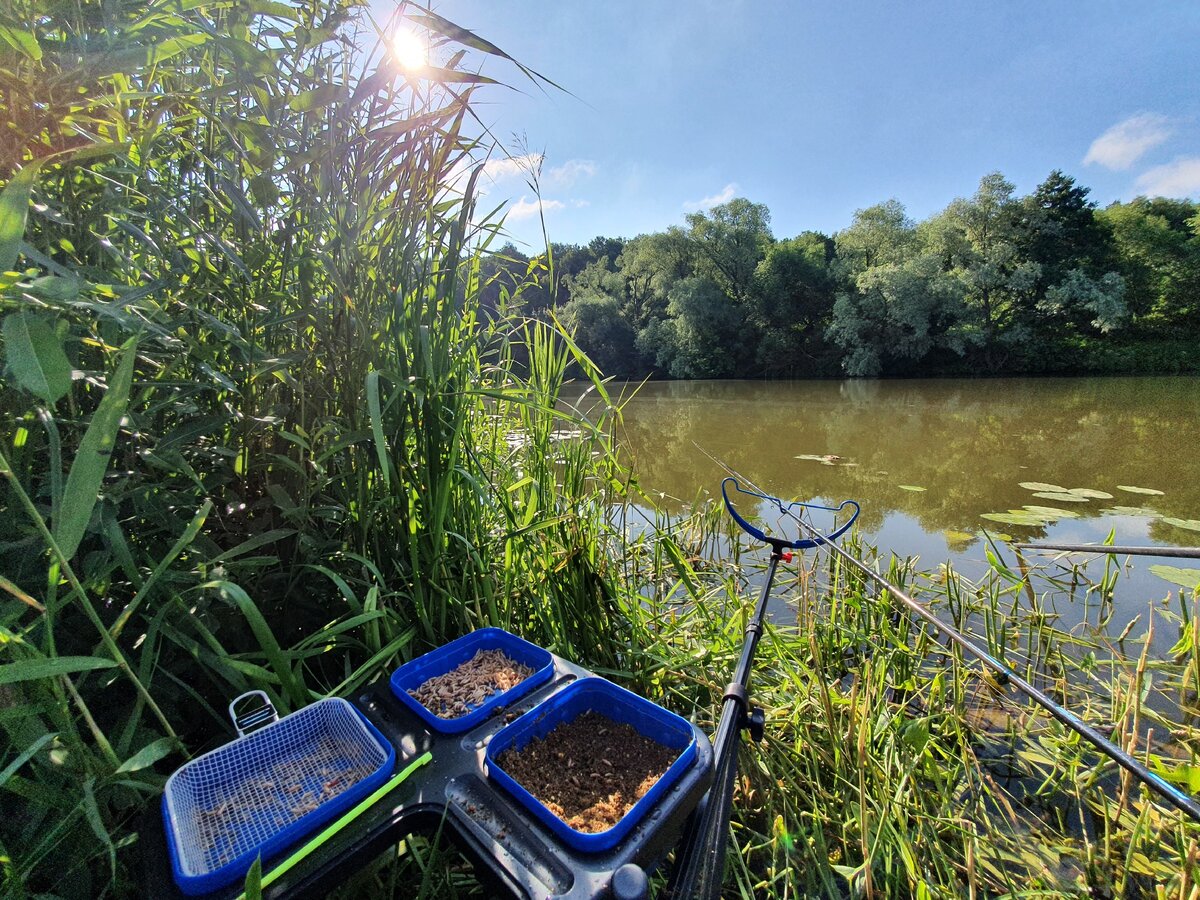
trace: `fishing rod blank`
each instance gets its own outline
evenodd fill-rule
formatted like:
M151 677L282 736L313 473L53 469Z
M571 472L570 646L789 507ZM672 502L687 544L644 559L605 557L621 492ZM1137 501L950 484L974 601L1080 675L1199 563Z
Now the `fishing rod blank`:
M1009 684L1044 708L1051 716L1086 739L1101 752L1143 782L1173 806L1200 822L1200 802L1154 773L1107 739L1094 728L1054 701L1050 697L1019 675L1009 666L974 643L957 630L943 622L924 604L916 600L859 560L831 541L819 541L829 551L858 570L888 592L908 609L926 621L957 646L1001 674L1003 683ZM747 491L739 486L737 478L732 476L724 480L732 483L735 489L775 503L782 514L795 520L801 529L820 539L819 532L792 512L789 505L756 489ZM728 471L734 471L718 460L719 464ZM746 484L753 488L753 483L743 478Z
M1072 543L1013 543L1015 549L1025 549L1117 555L1134 555L1170 558L1200 558L1200 548L1192 547L1158 547L1080 544Z

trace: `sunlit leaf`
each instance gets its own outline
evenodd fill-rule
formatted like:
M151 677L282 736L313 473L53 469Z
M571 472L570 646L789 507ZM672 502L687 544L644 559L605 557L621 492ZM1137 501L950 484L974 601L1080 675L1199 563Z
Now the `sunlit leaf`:
M1081 515L1078 512L1051 507L1032 505L1025 505L1023 509L1038 515L1042 515L1054 518L1077 518Z
M1107 492L1086 488L1071 488L1066 492L1071 494L1090 499L1113 499L1113 495Z
M1194 568L1186 568L1157 564L1149 566L1149 571L1155 575L1174 584L1191 589L1200 588L1200 569Z
M176 740L169 738L159 738L144 747L124 762L115 772L120 773L138 771L149 767L170 754L177 744Z
M61 341L48 321L30 312L21 312L8 315L0 327L3 333L8 365L19 385L51 405L58 401L70 390L72 369L63 349Z
M1053 500L1057 502L1086 503L1088 499L1082 496L1066 492L1035 492L1032 496Z
M0 193L0 272L12 270L16 264L25 228L31 192L41 165L41 161L28 164L16 173Z
M962 543L975 540L978 536L973 533L971 533L950 529L942 531L948 542L953 543Z
M191 33L167 39L153 45L147 55L146 65L153 66L160 64L190 49L207 43L211 38L206 34L200 33Z
M111 668L117 664L112 660L98 657L64 656L51 659L25 660L0 666L0 685L60 676L77 672Z
M1200 520L1175 518L1171 517L1164 517L1161 521L1179 528L1196 531L1200 531Z
M925 492L927 489L924 487L912 485L905 485L901 484L903 485L898 485L899 488L906 491L915 492Z
M40 46L34 33L5 25L0 25L0 38L26 57L35 62L41 59L43 54Z
M126 342L122 357L80 443L65 485L59 518L54 523L54 536L66 559L73 557L83 537L97 501L99 491L113 451L120 424L126 410L138 341L134 338Z
M1035 482L1020 482L1019 486L1031 491L1044 491L1060 493L1064 493L1068 490L1061 486L1049 483Z
M1001 513L989 513L981 514L981 518L1005 524L1032 527L1040 527L1050 523L1046 518L1032 513L1023 513L1003 512Z
M1160 496L1164 495L1164 491L1149 488L1125 485L1117 485L1117 489L1131 493L1147 495L1153 495Z

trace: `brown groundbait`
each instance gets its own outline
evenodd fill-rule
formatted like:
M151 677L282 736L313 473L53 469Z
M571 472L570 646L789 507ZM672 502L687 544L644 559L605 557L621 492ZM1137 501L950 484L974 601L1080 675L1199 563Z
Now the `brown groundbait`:
M578 832L597 833L611 829L659 779L679 753L642 735L629 725L615 722L593 711L587 711L570 722L559 725L543 738L534 740L520 750L509 749L496 759L504 770L552 812Z

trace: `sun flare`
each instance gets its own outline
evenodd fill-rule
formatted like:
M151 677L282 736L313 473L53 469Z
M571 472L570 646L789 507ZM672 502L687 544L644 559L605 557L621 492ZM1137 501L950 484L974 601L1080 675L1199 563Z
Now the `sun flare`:
M412 31L405 29L395 31L392 40L392 55L400 65L407 70L415 70L424 67L427 62L427 48L424 39Z

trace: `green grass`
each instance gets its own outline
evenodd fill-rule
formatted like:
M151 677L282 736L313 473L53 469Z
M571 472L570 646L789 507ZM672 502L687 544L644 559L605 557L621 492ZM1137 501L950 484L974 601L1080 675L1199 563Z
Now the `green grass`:
M474 178L487 147L472 114L478 57L506 62L502 50L414 6L406 11L429 30L446 67L434 80L404 79L379 53L361 9L332 2L171 5L131 0L104 8L9 4L0 116L21 124L0 141L0 307L6 386L0 397L0 787L0 857L5 895L83 897L137 894L141 815L182 761L231 737L222 709L233 694L260 688L285 712L330 694L348 694L416 655L485 623L507 627L708 725L738 652L757 554L731 541L722 512L711 505L632 533L631 475L618 464L612 439L620 413L594 366L556 323L522 318L519 289L487 313L479 307L481 264L498 222L475 205ZM760 648L753 693L768 712L768 739L743 751L727 886L729 896L1121 895L1194 896L1196 829L1154 805L1070 736L1014 700L990 696L986 682L846 571L810 558L779 590L796 602L796 625L771 627ZM1058 631L1035 592L1063 586L1000 569L979 585L898 565L890 572L1037 678L1059 685L1077 708L1176 779L1192 780L1196 740L1190 718L1171 723L1144 695L1151 684L1193 717L1200 662L1194 597L1154 615L1181 636L1172 660L1141 658L1138 645ZM427 897L479 891L460 861L437 842L415 837L346 887L349 895L378 896L418 882ZM586 380L595 399L586 418L559 407L567 375ZM1108 571L1086 592L1103 606L1117 575Z

